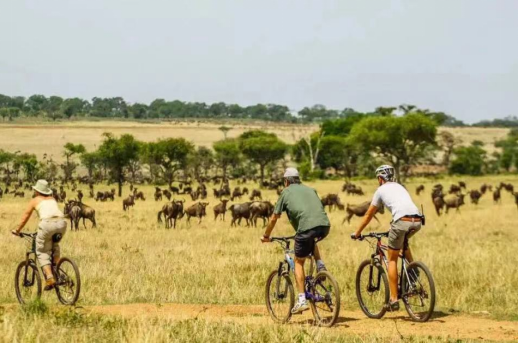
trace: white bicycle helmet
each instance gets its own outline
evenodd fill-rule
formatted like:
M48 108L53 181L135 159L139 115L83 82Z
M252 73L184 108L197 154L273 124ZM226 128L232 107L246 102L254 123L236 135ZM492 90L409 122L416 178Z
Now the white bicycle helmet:
M376 177L380 177L387 182L394 182L396 181L395 170L392 166L388 165L382 165L376 169Z

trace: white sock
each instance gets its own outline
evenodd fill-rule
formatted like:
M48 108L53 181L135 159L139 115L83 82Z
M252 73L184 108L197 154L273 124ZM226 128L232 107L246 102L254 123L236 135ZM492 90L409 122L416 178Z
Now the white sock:
M306 299L305 293L299 293L299 300L298 298L299 303L303 303L307 300Z
M321 268L326 266L325 265L323 261L321 260L317 260L316 262L317 268Z

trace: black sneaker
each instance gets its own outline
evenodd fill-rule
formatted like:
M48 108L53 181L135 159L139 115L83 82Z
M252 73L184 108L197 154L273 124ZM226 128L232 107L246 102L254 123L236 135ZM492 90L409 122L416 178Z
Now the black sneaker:
M400 310L399 300L395 302L389 302L389 303L385 305L386 309L392 312L395 312Z

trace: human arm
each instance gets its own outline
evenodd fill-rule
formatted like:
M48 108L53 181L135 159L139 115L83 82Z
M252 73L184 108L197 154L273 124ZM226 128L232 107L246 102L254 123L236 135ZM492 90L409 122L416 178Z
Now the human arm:
M372 219L376 213L377 211L377 207L371 204L369 208L364 216L360 225L358 229L357 229L355 233L355 237L358 238L360 237L362 232Z
M270 242L270 236L275 226L277 221L280 217L280 214L276 214L274 213L271 217L267 227L264 234L261 239L261 240L263 243L268 242Z
M36 203L35 199L32 199L29 203L29 204L22 216L21 220L16 230L11 231L14 235L18 235L25 226L28 221L30 218L35 208L36 204Z

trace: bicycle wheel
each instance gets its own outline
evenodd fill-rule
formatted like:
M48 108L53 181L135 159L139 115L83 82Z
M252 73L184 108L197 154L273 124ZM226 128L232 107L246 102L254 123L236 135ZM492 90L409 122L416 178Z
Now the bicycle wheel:
M425 322L429 320L433 314L435 303L435 284L431 273L424 263L420 262L412 262L407 267L407 274L404 275L402 289L402 298L408 313L414 322Z
M313 314L317 325L327 327L333 326L338 318L340 310L340 290L338 284L332 275L326 271L318 272L312 282L312 287L310 291L313 299L309 299Z
M71 259L67 258L62 258L56 267L56 286L55 288L57 296L60 302L65 305L74 305L77 301L79 297L80 293L81 285L81 281L78 267Z
M285 323L289 321L291 317L291 311L294 306L295 298L293 285L291 280L287 274L278 275L278 270L274 270L269 276L267 280L265 292L266 304L268 310L273 320L279 323Z
M388 281L386 273L382 266L379 263L372 265L371 260L365 260L359 266L356 277L356 294L360 307L367 317L374 319L381 319L387 311L385 306L389 301L390 293Z
M17 298L20 304L26 304L30 302L35 300L40 299L42 291L42 284L40 275L36 266L34 262L28 261L22 261L18 266L16 270L15 277L15 289Z

